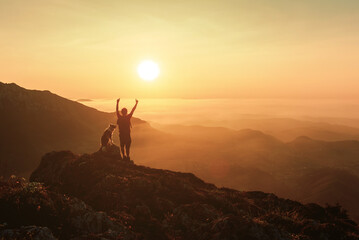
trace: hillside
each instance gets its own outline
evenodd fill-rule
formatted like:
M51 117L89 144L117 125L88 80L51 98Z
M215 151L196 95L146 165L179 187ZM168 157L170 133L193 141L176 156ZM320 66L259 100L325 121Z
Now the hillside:
M339 202L345 208L349 210L350 217L357 221L359 218L359 207L358 203L359 189L352 186L359 186L359 177L345 170L333 168L322 168L318 169L308 169L301 175L296 176L289 180L292 184L292 198L306 203L313 202L323 205L328 203L333 205Z
M68 151L48 153L44 156L39 166L31 176L32 183L24 183L20 181L1 183L0 205L5 213L0 220L7 223L0 231L0 236L7 234L18 234L25 231L27 225L37 225L31 228L64 239L82 236L92 236L92 239L230 239L350 239L359 239L358 226L346 216L345 212L338 207L321 207L315 204L304 205L294 201L279 198L274 195L261 192L242 192L224 188L218 188L212 184L206 183L192 174L150 168L136 165L120 160L115 156L106 156L100 153L88 154L80 156ZM85 228L92 223L86 223L86 219L90 220L97 216L96 228ZM58 212L61 207L69 210ZM46 188L41 184L35 182L43 182Z
M359 141L350 140L329 142L324 141L316 140L306 137L298 137L293 141L287 144L291 150L295 151L303 158L308 159L311 163L315 163L316 165L321 166L339 168L345 169L350 171L356 174L359 174L359 166L358 162L359 150Z
M99 140L103 131L109 124L116 121L115 114L105 113L59 96L47 91L28 90L20 87L15 84L5 84L0 82L0 163L0 175L7 175L15 174L24 176L28 176L38 164L42 155L51 150L61 150L76 146L73 151L80 152L96 151L99 147ZM139 127L145 133L152 130L148 124L134 117L133 122L134 128ZM141 144L141 137L136 143Z

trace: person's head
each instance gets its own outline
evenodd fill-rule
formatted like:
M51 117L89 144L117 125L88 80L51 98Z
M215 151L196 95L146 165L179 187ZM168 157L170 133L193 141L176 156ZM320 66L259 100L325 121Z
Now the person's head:
M112 131L112 132L116 129L116 125L112 124L111 123L108 129Z
M126 116L127 114L127 108L122 108L121 112L122 116Z

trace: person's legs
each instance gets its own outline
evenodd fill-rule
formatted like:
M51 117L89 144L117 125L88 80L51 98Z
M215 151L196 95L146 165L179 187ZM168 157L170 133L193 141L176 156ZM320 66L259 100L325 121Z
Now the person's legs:
M130 159L130 151L131 141L129 141L126 145L126 154L128 159Z
M122 155L123 160L125 157L125 148L124 150L125 145L121 143L120 147Z
M122 156L123 160L125 157L125 151L124 146L125 148L125 143L123 138L120 134L120 147L122 154Z
M129 133L126 137L126 147L125 145L126 149L126 154L128 159L130 159L130 153L131 141L131 137Z

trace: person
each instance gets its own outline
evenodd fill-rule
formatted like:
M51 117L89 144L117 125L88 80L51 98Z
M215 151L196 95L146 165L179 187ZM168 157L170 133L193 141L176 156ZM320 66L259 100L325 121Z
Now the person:
M122 108L121 113L121 115L119 111L119 105L120 99L121 98L117 99L116 109L117 119L118 117L117 123L119 128L120 148L124 159L128 158L126 159L130 160L130 148L132 140L131 139L131 119L134 112L138 104L138 100L136 98L136 103L129 114L127 114L127 110L126 108ZM125 151L126 149L126 153L125 155Z
M101 144L100 151L106 151L113 145L114 145L112 138L113 133L116 128L116 125L112 124L109 125L109 126L104 132L101 138Z

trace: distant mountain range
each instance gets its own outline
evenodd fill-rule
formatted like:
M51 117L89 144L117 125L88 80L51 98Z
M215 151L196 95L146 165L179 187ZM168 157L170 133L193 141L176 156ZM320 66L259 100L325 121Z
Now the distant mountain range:
M251 129L235 131L222 128L209 128L198 126L164 126L160 130L178 137L176 145L164 144L161 148L167 151L161 155L147 156L151 161L142 163L149 165L192 172L204 179L222 186L243 190L259 190L267 192L273 192L283 197L287 197L306 202L331 203L329 204L341 203L345 208L349 209L351 214L355 219L359 219L359 210L356 203L359 199L359 193L350 186L359 181L359 142L354 140L336 141L329 142L317 140L302 136L289 143L285 143L269 135ZM171 154L175 152L175 157Z
M235 129L255 129L271 135L285 142L292 141L299 136L307 136L314 139L328 141L338 141L351 139L352 140L359 140L359 119L312 118L297 119L280 117L271 117L269 116L265 117L255 116L251 119L250 116L243 116L243 118L238 118L234 117L224 121L219 122L215 121L205 123L209 126L226 126Z
M205 180L216 184L241 190L256 190L275 193L283 197L287 197L306 202L328 203L333 204L338 202L348 209L351 216L359 221L359 210L357 206L359 194L352 186L359 181L359 142L355 140L327 141L315 140L305 136L299 136L291 142L285 142L261 131L248 129L238 130L215 127L169 125L152 127L145 121L133 118L133 157L136 163L153 167L194 173ZM71 101L46 91L27 90L16 85L0 83L0 175L9 175L14 174L28 177L39 163L41 156L50 151L71 149L78 153L93 152L98 149L100 136L109 123L116 123L115 113L105 113L85 106L77 102ZM355 128L344 127L348 138L356 134ZM265 127L269 131L271 127L270 120ZM280 130L280 125L273 125L273 129ZM326 129L328 125L324 122L321 128ZM117 132L113 138L118 141Z

